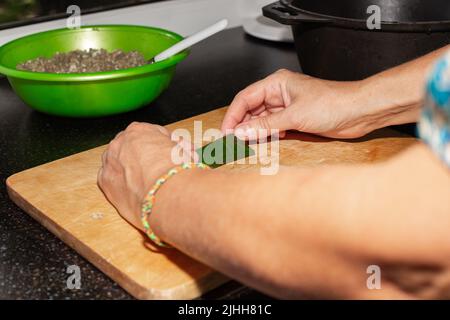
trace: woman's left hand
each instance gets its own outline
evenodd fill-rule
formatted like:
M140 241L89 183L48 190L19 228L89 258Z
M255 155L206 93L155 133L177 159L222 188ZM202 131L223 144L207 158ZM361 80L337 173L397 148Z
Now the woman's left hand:
M164 127L143 123L132 123L126 130L120 133L111 141L102 157L102 167L99 171L98 176L98 184L108 199L125 219L142 231L142 224L140 220L141 205L146 194L157 179L169 171L174 165L171 159L172 150L177 144L171 140L169 132Z

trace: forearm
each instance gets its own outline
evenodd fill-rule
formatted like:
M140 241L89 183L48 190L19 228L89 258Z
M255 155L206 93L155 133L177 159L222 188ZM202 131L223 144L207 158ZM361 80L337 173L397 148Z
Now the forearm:
M332 239L337 230L331 232L333 223L328 226L323 224L323 214L337 212L334 208L342 208L342 200L332 182L341 180L333 179L333 175L326 176L315 170L304 170L285 167L278 175L270 177L261 177L257 171L249 173L235 173L215 171L208 172L198 171L186 172L168 182L158 195L155 213L151 221L156 233L184 252L222 272L249 285L274 295L287 297L298 294L300 285L313 282L315 287L329 285L325 271L321 279L311 278L316 268L326 268L325 261L332 261L336 268L352 274L343 258L338 258L335 249L331 244ZM320 180L329 186L327 211L323 210L323 199L320 195Z
M246 173L234 173L215 171L207 172L199 171L185 172L167 183L158 194L155 212L150 221L157 234L182 251L222 272L251 286L275 296L284 297L297 297L302 291L313 292L323 297L374 297L382 292L369 292L366 287L366 269L369 263L363 259L359 261L353 251L361 240L353 237L367 221L355 218L364 210L369 217L371 208L360 201L364 197L358 192L365 192L364 184L373 174L369 167L355 168L312 169L283 168L278 175L271 177L261 177L258 172ZM382 294L395 297L400 294L386 285Z
M391 125L396 125L415 122L418 120L423 101L427 72L440 56L450 49L450 45L417 59L368 78L359 83L358 101L363 101L370 106L360 106L367 107L369 111L366 116L373 130Z
M395 266L434 263L442 263L442 247L450 224L445 215L448 205L436 203L433 211L427 216L416 214L414 210L432 209L433 196L444 196L449 187L445 176L436 179L435 174L447 173L438 169L431 175L419 175L419 183L429 184L430 180L443 190L439 192L427 191L423 192L413 186L408 179L415 165L407 169L403 163L387 165L354 167L335 167L316 169L283 168L277 176L263 177L256 172L244 173L190 171L181 174L168 181L158 194L156 208L150 222L157 234L182 251L222 272L251 286L273 295L283 297L297 297L303 291L312 292L327 297L408 297L405 293L397 289L389 282L384 282L382 291L371 291L366 288L366 268L372 263L389 264L395 267L382 271L396 270ZM428 163L420 155L418 161Z

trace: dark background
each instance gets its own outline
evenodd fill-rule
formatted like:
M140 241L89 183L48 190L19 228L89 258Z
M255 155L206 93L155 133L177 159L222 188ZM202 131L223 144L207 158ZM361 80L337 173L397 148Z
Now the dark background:
M67 15L66 12L67 7L71 5L78 5L81 9L82 13L88 13L127 6L168 0L0 0L0 30L2 29L24 25L63 17Z

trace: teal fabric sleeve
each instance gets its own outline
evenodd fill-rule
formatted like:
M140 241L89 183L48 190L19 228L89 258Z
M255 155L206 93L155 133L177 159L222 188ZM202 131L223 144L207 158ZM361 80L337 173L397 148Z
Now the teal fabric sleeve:
M426 97L420 120L418 124L418 129L420 137L427 143L440 159L446 163L450 169L450 52L440 59L434 67L429 77L426 89Z

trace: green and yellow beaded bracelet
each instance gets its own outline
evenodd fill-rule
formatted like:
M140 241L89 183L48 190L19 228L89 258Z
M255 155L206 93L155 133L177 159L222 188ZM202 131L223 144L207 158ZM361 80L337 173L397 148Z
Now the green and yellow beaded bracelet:
M141 212L141 219L146 235L156 244L161 247L171 247L165 243L158 237L154 233L150 226L149 221L150 214L152 213L155 201L155 196L157 192L166 181L171 177L184 170L188 170L193 168L206 169L210 169L210 167L202 163L185 163L168 171L168 173L158 179L144 199Z

